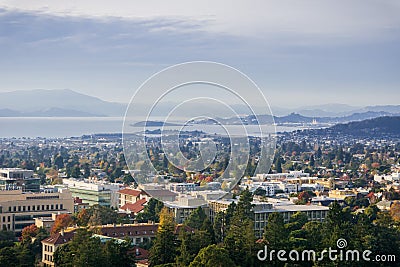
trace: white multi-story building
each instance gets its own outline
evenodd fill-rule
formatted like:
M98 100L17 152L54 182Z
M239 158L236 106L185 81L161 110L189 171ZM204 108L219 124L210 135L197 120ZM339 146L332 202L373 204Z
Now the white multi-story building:
M82 201L91 205L97 204L103 206L118 208L119 196L118 192L120 188L120 184L85 180L79 180L71 178L69 179L63 179L63 184L69 188L72 193L72 197L79 197Z
M400 173L393 173L389 175L374 175L374 181L380 183L385 183L389 181L390 182L399 182L400 180Z
M33 170L29 170L18 168L0 168L0 190L16 190L20 189L25 192L40 192L40 179L34 176Z
M268 221L268 217L271 213L276 212L282 213L285 223L289 222L291 216L297 212L301 212L307 215L309 221L324 221L330 208L327 207L314 205L296 205L289 201L283 201L274 199L267 202L253 201L254 225L254 231L257 238L261 238L263 234L266 225ZM237 199L225 199L221 200L209 201L209 215L211 220L214 221L215 215L219 212L225 212L229 205L233 202L237 202Z
M301 184L301 191L324 191L324 186L318 183L307 184L305 183L303 184Z

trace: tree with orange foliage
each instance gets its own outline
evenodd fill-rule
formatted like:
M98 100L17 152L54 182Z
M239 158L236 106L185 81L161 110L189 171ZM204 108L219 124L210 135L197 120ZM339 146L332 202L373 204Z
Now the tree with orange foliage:
M50 232L53 234L57 233L60 230L72 225L73 223L73 218L68 214L61 214L57 216L53 226L52 227Z
M392 204L390 208L390 213L394 221L399 222L400 222L400 202L396 202Z
M22 229L22 243L31 242L31 239L37 235L39 231L39 228L34 224L27 226L26 227Z
M90 215L86 209L82 209L77 215L77 222L79 226L87 226L88 223L90 218Z

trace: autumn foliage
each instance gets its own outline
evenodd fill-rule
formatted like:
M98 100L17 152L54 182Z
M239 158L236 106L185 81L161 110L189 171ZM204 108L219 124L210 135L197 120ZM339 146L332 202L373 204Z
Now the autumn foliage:
M73 224L73 218L68 214L61 214L57 216L53 226L51 229L51 234L54 234L63 229Z

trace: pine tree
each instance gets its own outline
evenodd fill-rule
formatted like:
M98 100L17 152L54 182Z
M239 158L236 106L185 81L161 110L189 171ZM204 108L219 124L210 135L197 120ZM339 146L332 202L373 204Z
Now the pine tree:
M235 263L231 258L230 260L228 252L225 249L214 244L209 246L202 249L201 250L195 258L193 262L188 266L190 267L235 267Z
M150 266L155 266L155 265L171 263L175 262L176 251L175 244L175 235L174 237L175 224L173 214L169 212L167 208L163 208L160 214L160 222L155 240L153 245L150 251L150 256L149 258L150 262Z
M272 249L277 249L277 250L286 248L286 242L288 238L288 233L284 225L284 219L282 214L277 212L273 212L275 213L271 213L268 217L267 225L266 225L263 237L264 239L267 243L269 248Z
M254 262L255 256L255 244L254 225L251 200L253 200L252 193L247 189L242 192L242 193L231 220L227 234L224 240L224 246L229 253L230 257L237 265L242 266L252 266Z

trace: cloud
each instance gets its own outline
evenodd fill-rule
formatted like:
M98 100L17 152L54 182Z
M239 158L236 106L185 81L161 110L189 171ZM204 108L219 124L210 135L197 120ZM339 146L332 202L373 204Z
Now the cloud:
M179 21L183 23L166 26L152 27L152 31L187 31L188 29L184 22L198 25L204 31L215 33L222 33L242 37L272 40L280 36L290 36L292 40L330 41L334 40L343 42L373 40L377 40L377 37L388 38L392 30L400 28L400 6L396 0L388 1L362 0L343 1L331 0L324 1L318 0L301 1L297 0L285 0L273 1L269 0L243 1L213 1L209 0L201 1L186 1L182 0L160 1L149 0L140 2L127 0L111 1L103 0L77 1L38 1L22 0L18 1L4 0L0 6L8 10L16 10L61 16L70 16L103 19L111 17L137 21L141 20L150 21ZM299 34L304 38L298 38Z
M374 91L379 90L382 102L395 101L393 97L400 84L398 73L400 66L400 54L398 49L400 41L400 3L392 1L355 0L351 1L312 0L302 1L254 1L250 2L226 1L190 1L146 1L138 3L133 1L81 1L77 2L71 1L11 1L3 0L0 4L0 55L0 91L39 88L49 89L70 88L106 99L124 101L131 96L131 89L156 72L167 66L185 61L200 60L219 61L233 66L245 72L264 88L271 98L285 104L301 102L325 102L377 100Z

